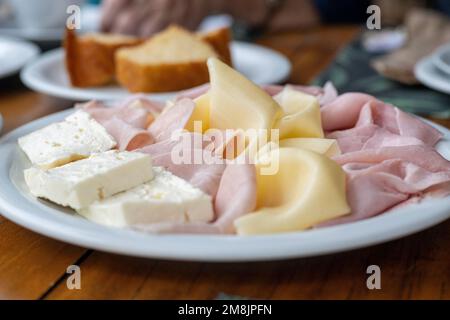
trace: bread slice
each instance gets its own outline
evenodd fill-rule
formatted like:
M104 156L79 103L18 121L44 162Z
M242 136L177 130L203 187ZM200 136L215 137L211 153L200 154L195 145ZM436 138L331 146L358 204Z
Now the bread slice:
M199 35L200 39L210 44L218 54L221 60L231 66L232 62L230 48L230 43L232 38L231 33L229 28L221 28L205 33L200 33Z
M206 37L197 35L177 26L171 26L139 46L119 49L116 53L116 74L118 82L132 92L165 92L182 90L203 84L209 81L209 76L206 62L209 57L217 57L229 60L229 53L224 52L225 45L219 44L223 41L230 41L222 31L215 36ZM221 35L221 40L216 39L217 35Z
M67 29L64 43L66 68L68 72L71 84L78 87L84 87L99 86L107 84L113 81L115 77L115 65L114 56L117 49L129 46L134 46L140 44L144 40L134 37L115 34L104 34L98 33L79 36L72 30Z

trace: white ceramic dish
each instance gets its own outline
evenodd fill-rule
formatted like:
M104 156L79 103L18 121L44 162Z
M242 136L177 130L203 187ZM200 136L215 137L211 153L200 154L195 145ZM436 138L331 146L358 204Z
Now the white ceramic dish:
M78 88L70 85L64 64L64 51L61 49L57 49L44 54L38 59L26 67L22 72L21 77L23 82L32 89L50 95L73 100L89 100L93 99L102 100L108 100L121 99L126 97L130 94L126 89L122 88L117 85L89 88ZM254 82L258 84L263 84L278 83L286 80L290 73L291 69L291 65L288 59L279 53L267 48L257 45L240 42L233 42L231 47L233 57L234 67ZM177 93L173 92L168 93L154 94L148 94L150 98L161 101L165 101L173 97Z
M450 74L447 74L437 68L433 60L433 57L426 57L420 61L416 64L414 72L416 77L421 83L430 88L444 93L450 94Z
M68 210L45 201L37 200L30 195L23 179L22 170L30 164L17 145L18 138L50 123L61 120L73 110L68 110L39 119L17 129L0 139L0 212L7 218L22 226L44 235L73 244L104 251L141 257L183 260L212 261L244 261L269 260L304 257L344 251L376 244L402 237L430 227L450 218L450 198L428 200L418 205L412 205L363 221L345 225L302 232L260 236L192 235L151 235L130 230L109 228L90 222ZM439 143L438 149L448 160L450 157L450 131L438 125L433 125L445 134L445 139Z
M434 65L440 70L450 76L450 44L448 44L438 49L435 54L434 53L432 57Z
M32 43L12 38L6 37L0 37L0 79L14 74L18 72L23 66L33 59L37 57L40 51L38 47Z
M64 35L65 30L63 24L61 27L41 28L26 28L20 27L17 21L13 17L0 24L0 35L1 35L19 38L39 43L55 43L61 41ZM81 32L85 32L94 31L98 29L100 17L100 12L98 6L94 5L83 5L81 12L81 23L82 27ZM69 15L64 11L65 18Z

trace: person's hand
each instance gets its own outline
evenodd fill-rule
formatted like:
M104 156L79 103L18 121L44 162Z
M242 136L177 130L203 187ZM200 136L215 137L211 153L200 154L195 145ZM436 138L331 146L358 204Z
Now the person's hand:
M102 31L143 36L148 36L167 27L170 23L175 23L190 29L195 29L205 17L218 7L215 7L223 1L211 0L103 0L101 24Z

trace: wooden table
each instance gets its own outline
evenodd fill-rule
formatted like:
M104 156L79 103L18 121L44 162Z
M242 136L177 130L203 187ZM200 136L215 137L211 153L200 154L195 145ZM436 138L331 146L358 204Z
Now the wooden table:
M320 257L277 262L251 263L205 263L175 262L125 257L81 248L50 239L22 228L0 216L0 298L13 299L21 298L30 299L212 299L223 293L253 298L274 299L416 299L450 298L450 220L424 232L382 245L350 252ZM264 37L258 42L279 50L292 59L294 70L290 83L306 84L332 60L338 50L355 36L359 29L348 26L340 26ZM24 89L15 79L0 83L0 111L5 120L4 133L34 119L70 106L70 102L58 100ZM382 290L368 290L366 286L366 268L373 264L381 267ZM68 290L66 286L66 267L74 263L81 267L81 290ZM450 127L450 122L440 122Z

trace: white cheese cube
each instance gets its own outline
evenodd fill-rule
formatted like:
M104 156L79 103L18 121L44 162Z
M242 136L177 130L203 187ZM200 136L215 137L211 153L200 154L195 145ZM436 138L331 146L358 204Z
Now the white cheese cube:
M154 179L144 184L100 201L96 201L90 206L78 212L88 219L100 224L116 227L123 227L141 224L146 224L162 222L177 222L181 223L192 222L208 222L212 220L214 216L212 202L212 198L199 189L194 187L184 180L159 167L153 167L155 175Z
M88 206L95 201L132 188L150 180L153 178L153 172L151 164L151 159L148 155L137 152L121 152L114 150L101 153L95 154L88 158L70 163L63 166L47 170L45 170L33 167L24 171L25 180L32 194L37 197L42 197L64 206L68 206L75 209L80 209Z
M88 157L93 153L103 152L111 149L116 146L116 141L108 133L105 128L84 111L80 110L69 116L63 122L54 123L18 139L18 144L26 154L32 163L44 169L48 169L62 165L74 161Z

